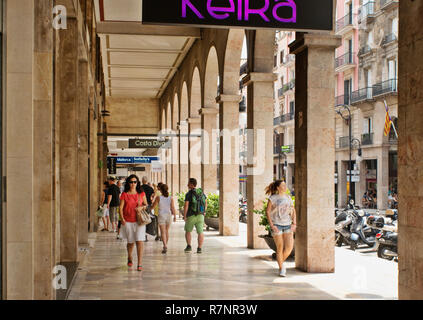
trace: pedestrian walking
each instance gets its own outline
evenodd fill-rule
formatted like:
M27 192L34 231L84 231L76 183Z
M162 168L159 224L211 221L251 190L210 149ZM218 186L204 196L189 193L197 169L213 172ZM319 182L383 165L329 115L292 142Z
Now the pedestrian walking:
M110 182L106 181L104 183L104 188L102 192L102 197L100 206L103 208L103 215L102 219L103 225L103 229L100 231L108 231L109 229L110 220L109 215L109 210L107 206L108 202L108 193L109 183Z
M154 196L154 189L148 184L148 180L146 176L145 176L143 177L142 178L142 187L141 185L142 190L145 194L147 200L148 206L148 211L151 211L152 207L152 203ZM147 234L146 233L145 240L146 241L148 241L147 236Z
M277 260L279 267L279 276L286 277L286 269L284 263L291 253L293 248L294 241L293 234L296 230L296 214L292 199L287 193L287 187L285 182L279 180L270 184L265 190L266 194L270 196L269 199L266 212L273 236L277 249Z
M153 186L154 192L153 209L155 215L158 219L159 211L158 203L154 205L156 199L162 195L159 188L162 184L160 181L156 187L155 183ZM159 225L157 222L156 227L156 235L157 235L155 239L157 241L161 240L160 233Z
M186 195L185 200L184 210L185 232L187 246L184 251L187 252L192 252L191 241L192 238L191 233L195 226L198 236L198 244L197 253L202 253L202 247L204 240L204 235L203 231L204 227L204 215L207 208L207 201L205 196L201 189L196 190L197 184L196 178L190 178L188 184L189 191Z
M154 207L158 206L158 224L160 229L163 246L162 254L167 254L167 246L169 239L169 229L171 225L172 221L172 214L173 216L173 221L176 222L176 212L173 199L169 194L168 190L168 186L165 184L159 184L159 190L161 194L160 196L156 196L153 206Z
M112 228L111 232L117 232L118 217L117 216L118 214L118 210L120 202L119 200L120 198L120 190L118 186L116 184L116 179L113 175L109 177L108 199L109 218L111 223Z
M147 202L145 194L142 190L140 182L136 175L131 175L126 180L125 189L121 196L120 209L120 216L122 224L122 231L123 238L127 240L128 262L128 267L132 267L133 263L133 259L132 255L134 244L136 244L137 250L138 263L137 270L142 271L143 242L145 241L146 235L146 225L139 226L137 222L136 207L141 206L147 206Z

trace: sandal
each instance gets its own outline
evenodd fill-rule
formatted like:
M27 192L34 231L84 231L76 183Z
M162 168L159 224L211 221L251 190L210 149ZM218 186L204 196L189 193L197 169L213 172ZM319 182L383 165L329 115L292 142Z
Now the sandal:
M127 262L128 267L132 267L133 265L132 261L129 259L128 260L128 264Z
M143 271L143 270L142 266L138 265L137 270L138 271Z

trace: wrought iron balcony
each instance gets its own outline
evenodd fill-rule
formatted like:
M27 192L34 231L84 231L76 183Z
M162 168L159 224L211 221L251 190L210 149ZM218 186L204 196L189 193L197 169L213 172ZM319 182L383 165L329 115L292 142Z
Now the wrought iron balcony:
M394 42L398 40L397 36L394 34L392 33L384 37L382 42L381 45L384 46L382 45L387 45Z
M398 90L398 83L397 79L392 79L374 85L373 88L373 97L375 97L383 95L392 93L396 93Z
M278 89L278 96L279 98L283 96L284 94L283 88L279 88L281 89Z
M349 136L343 136L345 137L340 137L339 140L339 148L348 148L349 146Z
M360 49L358 55L361 56L365 55L372 52L372 50L370 46L368 45L366 45Z
M295 115L294 113L288 113L276 118L274 118L274 126L276 126L283 123L290 121L294 119Z
M336 21L336 33L338 33L348 26L353 26L354 24L354 17L355 15L351 12Z
M366 87L352 92L351 97L351 104L353 104L361 102L368 100L370 100L373 98L372 93L372 87Z
M365 133L367 134L362 134L362 138L361 141L362 145L372 145L373 143L374 133Z
M355 58L354 60L355 54L356 53L348 52L343 55L340 56L335 59L335 69L337 69L347 65L354 65L355 63Z
M350 95L343 95L335 97L335 107L336 107L344 105L350 105Z
M358 11L359 13L358 22L361 23L370 18L374 18L375 10L375 3L373 0L372 2L368 2L368 3L360 7Z
M292 80L284 85L282 88L283 94L284 94L288 91L293 90L295 87L295 79Z
M387 10L391 8L397 7L399 3L399 0L380 0L380 6L381 10Z

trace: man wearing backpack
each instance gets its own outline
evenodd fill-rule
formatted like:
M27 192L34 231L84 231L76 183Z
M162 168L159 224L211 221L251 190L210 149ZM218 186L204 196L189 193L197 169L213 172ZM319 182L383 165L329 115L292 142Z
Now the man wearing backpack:
M191 233L195 226L198 236L198 244L197 253L202 253L202 247L204 239L203 228L204 230L204 218L205 212L207 208L207 200L204 194L201 189L196 189L197 183L196 179L190 177L188 184L189 191L186 195L185 199L184 212L184 216L186 237L187 247L185 248L185 252L192 252L191 241Z

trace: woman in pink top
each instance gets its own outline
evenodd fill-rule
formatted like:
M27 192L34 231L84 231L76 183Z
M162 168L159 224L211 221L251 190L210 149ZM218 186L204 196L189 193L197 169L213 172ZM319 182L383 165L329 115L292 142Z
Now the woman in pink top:
M128 260L128 266L132 268L132 254L135 242L136 243L137 249L138 265L137 270L142 271L143 242L145 241L146 235L146 225L139 226L137 223L135 207L140 206L147 206L147 203L145 194L142 190L139 178L135 175L131 175L126 179L125 188L120 198L120 215L122 226L122 232L123 238L127 240Z

